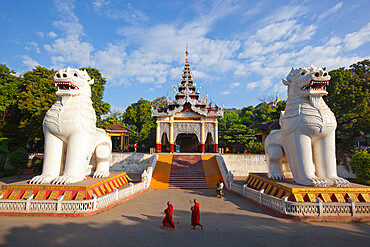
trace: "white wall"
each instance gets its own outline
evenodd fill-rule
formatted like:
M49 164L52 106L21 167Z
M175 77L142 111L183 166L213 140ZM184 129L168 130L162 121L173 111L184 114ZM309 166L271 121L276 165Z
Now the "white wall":
M267 167L265 159L265 155L251 154L223 154L222 157L229 172L230 170L234 177L243 176L248 176L249 172L263 173L267 173Z
M245 154L223 154L222 157L225 163L228 170L232 172L234 176L248 176L249 172L262 173L268 173L266 162L265 155ZM349 171L343 166L341 165L337 167L338 176L345 178L355 178L355 175Z
M156 155L150 154L144 154L138 153L140 154L126 153L112 153L112 164L110 168L110 171L124 171L130 173L142 173L151 163L155 156Z

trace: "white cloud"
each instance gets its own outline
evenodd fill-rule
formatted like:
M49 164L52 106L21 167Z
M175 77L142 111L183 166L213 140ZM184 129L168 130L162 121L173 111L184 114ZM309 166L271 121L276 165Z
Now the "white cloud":
M40 49L39 48L37 43L35 42L29 42L25 48L27 50L33 50L37 53L41 53Z
M258 85L260 83L258 82L250 82L248 83L247 83L246 87L248 91L251 90L255 89Z
M227 91L223 91L222 94L224 95L228 95L232 93L228 90Z
M45 35L42 31L36 31L36 34L39 36L43 38Z
M52 22L54 23L52 24L62 32L63 36L54 40L51 44L45 44L44 48L52 54L51 59L54 67L58 68L67 66L89 66L91 63L91 54L95 48L88 42L82 41L82 37L84 37L83 26L79 22L79 20L74 13L74 9L75 7L73 1L60 0L56 0L55 4L59 13L60 20ZM51 31L46 35L52 38L56 38L57 36L55 32Z
M238 82L234 82L236 83L233 83L229 86L232 88L238 87L242 84Z
M109 4L110 2L111 1L103 0L94 0L92 3L94 7L99 8L103 7L104 6Z
M370 21L366 26L362 27L358 32L354 32L346 35L344 42L345 42L345 46L344 44L345 49L350 50L356 49L357 48L365 43L366 43L370 41Z
M56 38L57 36L57 34L52 31L51 31L46 35L51 38Z
M343 3L344 2L340 2L336 4L333 8L329 9L325 9L323 13L317 18L318 20L319 21L320 21L325 18L334 14L335 13L342 7Z
M39 63L31 58L27 55L22 56L23 60L22 61L23 64L27 66L28 70L30 70L34 68L35 66L39 65Z

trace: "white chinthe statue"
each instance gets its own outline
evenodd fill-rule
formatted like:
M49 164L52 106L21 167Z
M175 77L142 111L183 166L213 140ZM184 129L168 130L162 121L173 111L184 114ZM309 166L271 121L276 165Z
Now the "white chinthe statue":
M112 145L110 137L106 134L104 130L96 127L96 116L92 105L90 85L94 83L86 72L78 69L73 69L69 68L59 70L54 77L54 81L59 90L56 93L59 97L46 114L43 124L43 129L45 141L44 160L42 174L33 178L30 182L32 184L40 184L44 183L61 184L74 183L82 180L90 173L89 164L91 158L96 159L96 165L93 177L103 178L109 176L109 169L111 162L111 155Z
M287 77L283 82L288 88L288 97L285 111L281 111L280 120L281 130L272 131L265 141L265 149L269 172L268 176L273 179L282 179L291 172L296 183L304 185L312 185L316 187L326 187L330 186L345 187L351 186L348 181L337 176L335 149L335 130L337 126L335 116L321 97L328 94L325 88L329 83L330 77L328 73L321 68L311 65L306 68L292 69Z

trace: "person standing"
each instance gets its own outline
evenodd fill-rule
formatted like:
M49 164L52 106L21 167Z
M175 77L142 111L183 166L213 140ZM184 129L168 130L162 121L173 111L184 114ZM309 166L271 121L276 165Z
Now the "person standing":
M222 198L223 194L223 189L224 185L222 181L223 180L219 180L219 184L220 192L219 190L220 194L220 198Z
M135 154L137 150L137 143L135 143L134 146L135 152L134 150Z
M173 213L173 205L168 200L167 205L168 206L164 211L165 215L166 214L162 222L162 224L161 228L168 227L172 228L173 230L175 229L175 225L172 217Z
M203 230L203 226L200 222L200 213L199 204L195 198L194 200L194 206L191 207L192 214L191 217L191 223L192 229L196 229L195 228L198 224Z

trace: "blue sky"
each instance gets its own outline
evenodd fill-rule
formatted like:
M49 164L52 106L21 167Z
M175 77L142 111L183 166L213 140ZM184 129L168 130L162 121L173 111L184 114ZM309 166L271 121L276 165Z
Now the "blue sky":
M240 108L251 105L258 105L260 98L275 97L277 91L282 99L286 99L286 87L280 82L289 72L291 67L299 67L311 65L325 67L329 70L347 66L370 57L370 4L369 0L343 1L254 1L215 1L141 0L131 1L109 0L83 0L79 1L61 0L50 1L44 0L2 0L0 12L0 49L0 61L19 73L27 71L38 65L49 68L80 67L89 66L99 69L107 81L104 100L110 104L113 110L123 111L126 107L142 98L150 100L167 95L172 99L174 95L173 88L180 79L185 60L186 43L189 45L189 62L198 86L201 86L201 99L208 94L210 100L220 106L224 104L225 108Z

